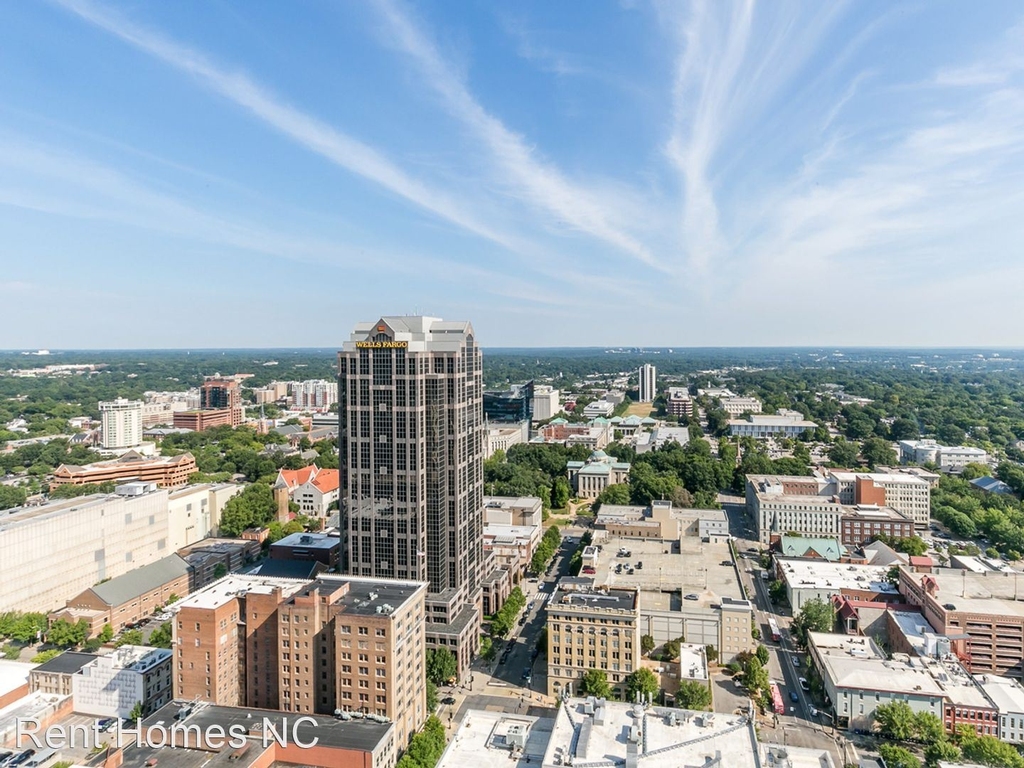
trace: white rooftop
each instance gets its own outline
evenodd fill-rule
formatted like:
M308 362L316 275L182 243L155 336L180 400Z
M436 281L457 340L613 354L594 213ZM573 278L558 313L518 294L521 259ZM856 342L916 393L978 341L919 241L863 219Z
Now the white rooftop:
M622 765L631 751L635 752L637 768L674 768L717 764L723 768L755 768L759 765L754 724L745 716L702 713L687 710L636 705L613 701L589 700L572 698L560 704L542 766L548 768L567 764L567 757L576 768Z
M760 747L761 753L761 764L767 768L835 768L835 764L832 754L827 750L785 745L761 743Z
M977 680L987 695L995 704L1001 713L1024 713L1024 688L1019 681L1009 678L987 674L978 676Z
M36 667L36 664L25 663L12 660L0 659L0 699L13 691L27 684L30 671Z
M901 483L909 485L928 485L927 481L915 475L902 473L879 473L863 472L841 471L833 471L829 474L837 480L841 482L853 482L859 477L864 477L869 478L877 483Z
M286 598L297 592L310 581L306 579L293 579L237 574L229 574L223 578L177 602L171 608L176 611L184 607L214 609L227 603L237 595L244 593L271 594L275 588L281 588Z
M934 568L930 574L912 575L917 584L925 576L934 580L939 588L934 599L941 605L953 605L955 611L982 614L1024 617L1024 601L1016 598L1024 597L1024 575L1016 572L1006 573L995 571L976 573L966 570L946 568Z
M862 590L895 595L899 590L886 580L888 568L883 566L835 563L818 560L804 560L784 558L776 558L776 563L783 575L784 579L792 589L823 588L833 590L838 594L842 589Z
M454 735L437 764L436 768L462 768L466 766L484 766L498 765L516 768L528 765L540 766L551 735L554 723L554 718L541 718L474 709L467 711Z

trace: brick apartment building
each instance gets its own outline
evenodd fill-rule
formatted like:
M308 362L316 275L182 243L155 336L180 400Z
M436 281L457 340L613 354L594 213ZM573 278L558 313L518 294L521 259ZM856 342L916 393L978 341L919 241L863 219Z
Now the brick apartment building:
M173 427L184 428L196 431L202 431L218 426L229 426L236 427L242 424L244 417L244 410L241 405L240 381L236 378L223 378L213 377L205 380L200 389L200 410L176 412L173 415Z
M226 706L245 706L308 714L332 714L337 710L388 717L395 722L397 743L404 746L427 718L424 679L426 583L326 575L308 581L232 575L183 600L174 619L175 697L185 699L197 698Z

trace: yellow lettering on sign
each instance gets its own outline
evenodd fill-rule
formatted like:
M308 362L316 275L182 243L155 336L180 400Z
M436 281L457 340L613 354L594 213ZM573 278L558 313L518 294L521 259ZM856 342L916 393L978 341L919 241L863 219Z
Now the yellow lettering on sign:
M363 349L404 349L408 347L408 341L357 341L355 344L356 348Z

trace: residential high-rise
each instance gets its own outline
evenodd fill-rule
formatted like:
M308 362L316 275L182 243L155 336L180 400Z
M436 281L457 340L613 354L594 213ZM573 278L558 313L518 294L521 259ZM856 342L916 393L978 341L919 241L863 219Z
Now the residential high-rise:
M656 383L656 369L654 365L648 364L644 364L639 369L639 402L653 402L655 397Z
M98 406L101 415L102 429L102 448L115 450L129 448L141 445L143 434L142 415L143 403L139 401L131 401L124 398L118 398L113 401L99 402Z
M418 316L390 317L358 325L339 353L339 447L347 539L345 570L364 577L411 579L428 581L426 646L449 649L457 656L460 677L478 649L483 575L483 455L482 358L471 323Z
M425 692L424 602L425 584L413 581L379 580L324 574L310 580L231 574L176 604L173 624L174 694L179 699L199 699L226 706L243 706L306 714L332 714L338 710L383 716L395 721L397 739L403 747L428 717Z

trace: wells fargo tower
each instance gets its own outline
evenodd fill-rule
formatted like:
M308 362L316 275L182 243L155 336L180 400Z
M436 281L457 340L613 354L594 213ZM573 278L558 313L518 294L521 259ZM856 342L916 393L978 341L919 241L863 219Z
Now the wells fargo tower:
M346 531L346 572L365 577L427 580L425 640L428 647L446 648L457 656L461 676L479 644L483 548L483 455L482 358L471 323L419 316L395 316L357 326L339 354L339 448L343 493L342 524Z

